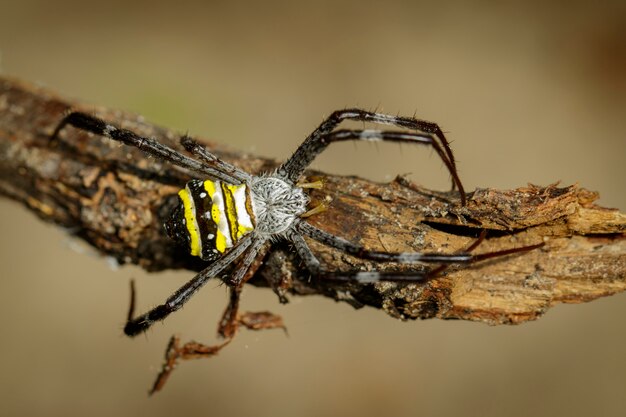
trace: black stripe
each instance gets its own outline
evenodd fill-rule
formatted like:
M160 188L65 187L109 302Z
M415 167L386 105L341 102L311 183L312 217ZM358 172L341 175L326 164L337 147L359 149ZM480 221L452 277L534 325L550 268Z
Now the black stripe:
M217 225L213 220L211 216L212 200L208 194L204 187L204 181L200 180L191 180L187 185L190 191L190 195L193 200L195 208L194 216L198 225L200 240L202 244L202 252L199 256L204 260L209 261L214 260L222 254L213 251L216 247ZM210 240L208 235L213 235Z

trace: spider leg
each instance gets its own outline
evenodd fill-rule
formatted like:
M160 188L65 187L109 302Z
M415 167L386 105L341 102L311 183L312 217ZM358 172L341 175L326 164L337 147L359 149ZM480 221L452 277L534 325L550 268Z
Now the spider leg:
M440 253L398 252L370 251L361 246L347 240L324 231L304 221L300 221L297 226L298 230L303 234L319 242L349 254L358 258L381 262L412 263L420 262L435 263L467 263L472 262L475 256L468 253L444 254Z
M207 345L197 342L191 341L181 345L180 336L174 335L171 337L165 352L165 359L161 370L154 382L149 395L161 390L176 367L180 360L185 360L209 358L215 356L232 341L236 332L226 338L220 343L213 345ZM268 312L260 312L256 313L245 313L240 315L236 315L236 324L235 331L240 324L249 329L255 330L281 328L286 331L285 327L280 316L274 315ZM229 315L237 310L232 303L239 304L239 292L236 292L234 288L231 288L231 298L224 314Z
M468 264L488 259L532 250L544 246L543 242L538 244L478 254L469 253L484 239L483 235L463 252L447 254L411 252L393 252L371 251L337 236L330 234L301 220L296 227L299 232L321 243L337 249L355 257L380 262L392 262L404 264L410 264L418 262L448 264L457 263ZM429 271L394 272L388 273L375 271L332 274L331 279L364 282L370 282L385 281L412 282L429 280L444 269L440 267ZM298 253L310 252L307 245L306 250L295 246ZM302 238L299 245L306 244ZM311 252L310 256L314 256Z
M313 253L304 239L300 234L296 233L292 233L289 237L294 246L299 257L303 261L307 268L309 272L313 275L319 275L322 270L321 264L317 258Z
M293 274L285 273L284 268L284 264L287 258L287 255L281 252L274 252L274 254L267 259L264 265L266 271L265 278L269 286L276 295L281 304L286 304L290 301L287 296L288 291L293 287Z
M179 336L173 335L165 351L165 360L161 370L156 379L150 392L151 395L162 388L180 360L207 358L217 355L221 350L231 342L241 325L249 329L256 330L278 328L286 329L282 321L281 317L268 312L258 312L254 313L248 312L242 314L238 313L241 291L245 282L250 279L262 264L262 260L269 247L263 239L257 239L251 246L237 265L232 279L239 283L229 288L230 295L228 304L219 323L218 334L224 338L223 342L213 345L207 345L193 341L181 345Z
M234 261L252 245L252 233L245 236L221 258L215 261L180 288L162 304L139 316L128 320L124 328L124 333L129 336L135 336L140 333L144 332L156 322L165 319L168 315L182 307L209 279L214 277ZM235 276L242 275L246 272L235 271ZM135 305L134 301L130 304Z
M237 265L233 274L224 282L230 286L230 301L220 321L218 328L218 333L226 339L234 337L239 325L238 320L238 312L240 295L243 288L243 284L252 277L261 264L260 260L265 254L268 246L264 239L256 239Z
M246 312L242 314L238 313L240 297L244 284L251 279L263 263L262 262L270 247L264 240L258 240L259 244L250 248L250 249L244 256L237 267L237 271L233 276L233 284L230 288L230 300L228 305L223 314L218 327L218 334L224 338L228 339L232 339L235 335L240 325L252 330L275 328L279 327L286 330L280 317L268 312Z
M330 272L323 269L319 261L301 235L297 233L293 233L290 238L296 249L297 254L304 262L312 276L319 278L337 281L347 281L365 283L369 283L383 281L392 281L399 282L404 281L417 282L421 281L424 282L436 276L436 274L429 271L394 272L388 273L376 271L366 271ZM343 248L345 243L351 243L340 238L341 242ZM435 270L439 272L444 268L440 267ZM327 243L326 241L321 243Z
M241 182L245 182L251 180L251 175L246 172L227 162L220 159L209 151L189 136L185 135L180 140L181 145L190 153L212 166L216 167L220 172L224 172L232 177L237 179Z
M68 125L70 125L78 129L89 132L109 138L137 148L149 155L164 160L181 167L207 176L213 179L219 179L235 185L243 182L238 178L234 177L227 172L220 171L220 168L214 168L182 154L173 149L158 142L153 139L140 136L129 130L120 128L116 126L109 124L103 120L85 113L79 112L72 112L63 118L63 119L57 126L50 137L52 141L57 140L59 134L62 129Z
M234 338L241 325L251 330L256 330L282 328L286 333L286 328L284 325L281 317L272 313L267 311L239 313L239 303L243 285L235 287L231 287L230 292L230 300L223 314L218 326L218 334L225 339L230 339ZM250 270L249 276L251 277L256 270Z
M453 177L452 188L460 185L456 171L456 163L448 141L439 126L435 123L408 117L393 116L357 109L337 110L321 123L319 127L312 132L295 152L290 159L281 166L278 171L279 174L295 183L304 170L323 149L316 149L322 138L330 133L344 120L353 120L400 127L413 130L432 137L434 142L438 140L445 156L446 163ZM463 188L458 189L464 195Z
M461 182L455 167L448 158L444 150L436 139L434 135L430 133L416 133L392 131L368 130L337 130L322 136L320 136L318 140L304 143L296 152L283 166L287 171L288 178L293 181L292 177L296 175L299 177L305 168L311 163L313 159L328 147L331 143L351 140L374 141L386 141L390 142L423 144L432 146L444 163L459 190L462 204L465 205L466 201L466 197L463 186ZM299 166L293 165L292 161L301 157L307 158L300 162ZM297 172L288 170L297 168ZM298 151L304 148L303 152ZM281 173L281 167L278 172Z
M480 234L478 238L470 245L466 248L457 252L463 252L467 253L471 252L481 244L485 240L487 232L484 228ZM438 276L441 273L447 269L451 264L441 264L435 268L430 271L430 275L434 277Z
M262 262L270 247L264 239L260 239L253 243L251 247L242 258L236 270L228 284L231 285L230 294L230 301L220 321L218 328L218 334L227 339L232 339L235 335L240 325L252 330L268 329L273 328L282 328L287 331L280 317L266 311L262 312L247 312L240 314L238 313L240 297L244 285L248 280L252 278L263 262Z

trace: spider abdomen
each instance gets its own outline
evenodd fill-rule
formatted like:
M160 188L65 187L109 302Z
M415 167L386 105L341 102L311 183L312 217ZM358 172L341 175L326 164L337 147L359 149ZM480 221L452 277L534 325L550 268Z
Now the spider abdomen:
M191 180L178 192L179 204L173 212L165 225L166 232L173 239L187 245L190 254L208 261L214 260L221 256L225 251L235 245L239 239L254 229L256 221L249 189L246 184L232 185L221 181L203 180Z

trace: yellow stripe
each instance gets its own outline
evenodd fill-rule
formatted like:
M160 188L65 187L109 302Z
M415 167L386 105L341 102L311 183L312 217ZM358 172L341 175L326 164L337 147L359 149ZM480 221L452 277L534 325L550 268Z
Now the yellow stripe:
M213 201L215 198L216 189L215 187L215 183L207 179L204 183L204 187L207 192ZM211 211L211 216L216 225L219 223L220 216L220 212L218 204L212 204Z
M178 194L182 201L183 202L185 219L188 232L190 237L191 255L196 256L200 256L200 238L199 233L196 226L194 209L193 202L187 188L180 190Z
M222 187L223 193L226 212L226 216L228 220L229 229L232 241L235 243L237 239L237 235L238 225L237 215L233 193L233 188L237 188L235 186L222 183Z
M226 239L222 232L217 227L216 233L216 237L215 244L216 248L219 252L224 253L226 249ZM214 182L210 180L206 180L204 183L204 187L207 192L213 201L216 191L217 193L216 187ZM220 216L220 209L218 205L214 203L211 208L211 215L212 219L217 226L219 224Z
M245 193L246 187L245 183L238 185L225 185L228 191L229 210L229 217L231 229L231 232L234 236L233 241L239 240L245 234L253 230L254 226L251 227L247 226L241 222L241 215L238 210L236 199L237 192L242 190L244 191L238 195L242 195L247 199L247 194ZM246 201L243 201L239 207L243 209L249 215L247 212ZM231 207L232 209L232 213L230 213ZM251 218L249 222L253 222ZM236 226L236 232L234 229Z
M210 180L205 180L204 183L204 187L207 192L212 199L215 192L215 184Z
M215 245L216 243L216 249L222 253L224 253L224 252L226 248L226 241L225 237L219 229L218 228L216 235L216 240Z
M239 224L237 234L238 239L242 237L245 234L253 230L253 228L247 227L243 225Z
M232 185L229 188L231 192L234 199L238 196L243 197L243 201L239 202L239 206L237 206L237 202L235 202L235 207L237 214L238 221L237 238L240 239L241 237L254 229L253 220L248 210L248 201L249 195L245 184L241 184L236 186ZM250 218L251 227L244 224L248 222L245 217L246 215ZM242 214L239 209L244 209Z

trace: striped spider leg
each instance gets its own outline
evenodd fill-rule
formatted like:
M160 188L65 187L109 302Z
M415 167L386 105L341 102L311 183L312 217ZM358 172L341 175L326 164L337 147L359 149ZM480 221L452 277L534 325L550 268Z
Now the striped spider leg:
M296 227L299 233L293 233L290 238L299 256L305 263L314 276L337 281L355 281L363 283L369 283L382 281L405 282L411 283L418 282L424 283L429 280L434 278L450 264L469 264L488 259L528 251L544 246L543 242L538 244L478 254L470 253L485 239L485 232L469 247L463 251L451 254L410 252L389 252L368 250L362 246L326 232L308 223L300 221ZM358 258L378 262L384 262L404 264L429 263L443 264L441 266L424 272L418 271L387 272L371 271L360 271L340 272L328 271L324 269L302 236L306 236L316 241Z
M450 173L452 180L452 188L458 188L462 205L466 204L466 194L457 172L454 156L448 142L439 126L435 123L408 117L394 116L357 109L346 109L335 111L321 123L319 127L310 134L290 158L278 170L277 174L293 183L302 175L304 171L320 153L324 151L330 143L351 140L403 142L430 145L437 153ZM411 133L392 131L368 130L335 130L340 123L347 120L360 121L409 129Z

